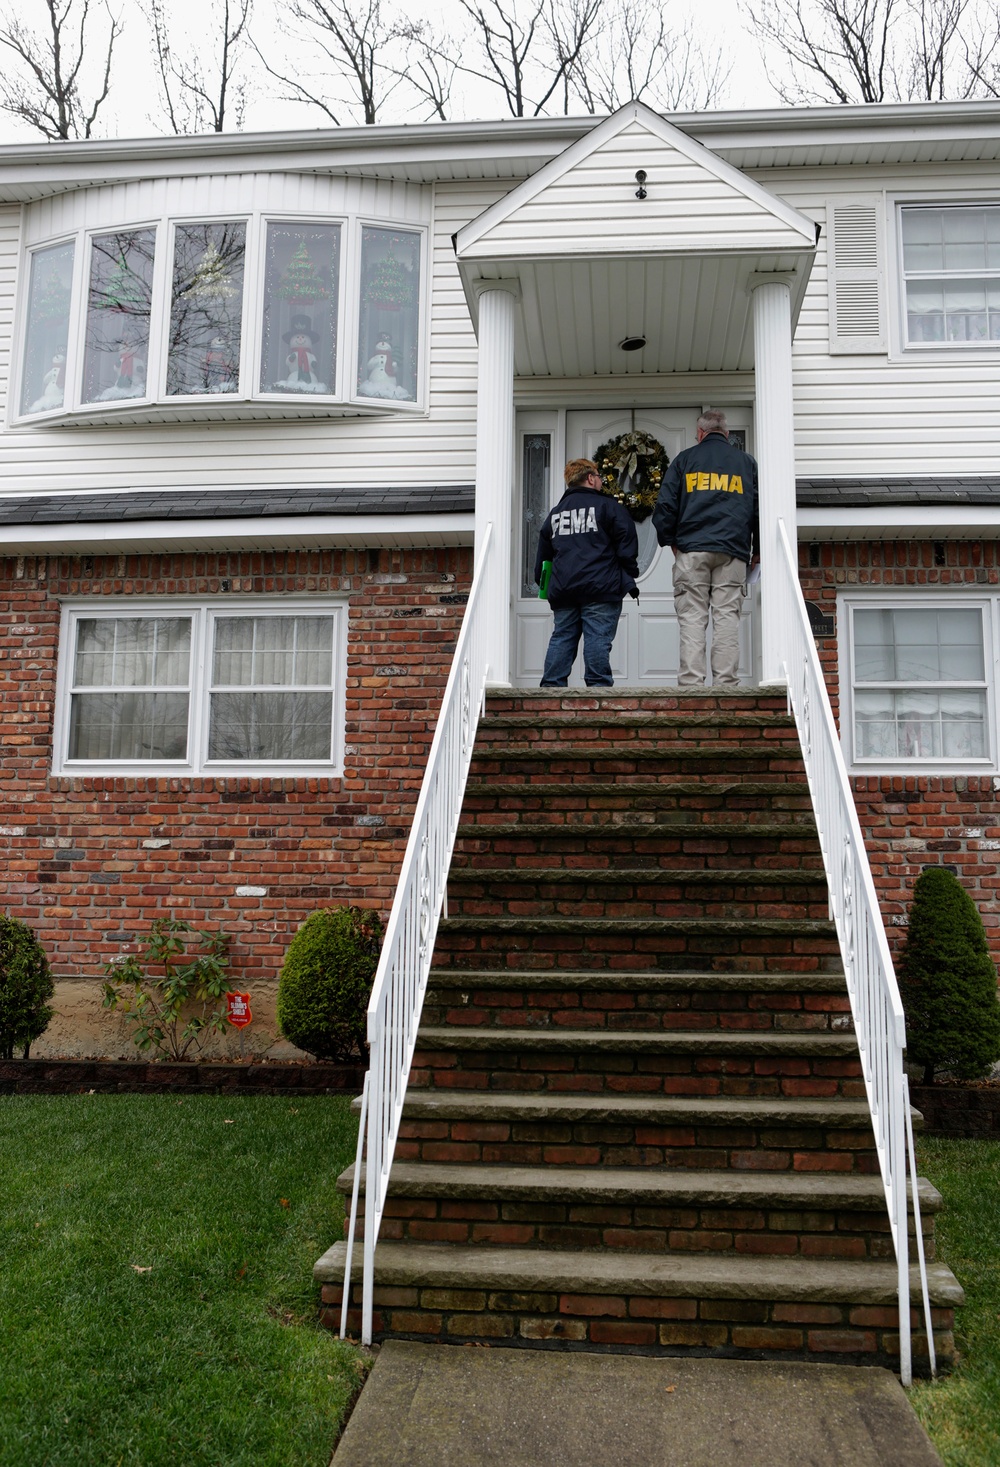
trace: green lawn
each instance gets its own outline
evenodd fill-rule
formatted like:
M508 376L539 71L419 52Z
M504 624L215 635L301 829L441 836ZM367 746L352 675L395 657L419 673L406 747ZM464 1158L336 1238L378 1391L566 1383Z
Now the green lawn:
M956 1371L936 1382L919 1382L911 1393L912 1402L947 1467L1000 1467L1000 1142L921 1138L918 1144L918 1167L944 1194L945 1206L937 1221L939 1252L965 1287L967 1303L957 1314L956 1337L962 1358Z
M346 1098L96 1096L0 1098L0 1463L8 1467L247 1467L326 1467L344 1410L365 1369L363 1356L319 1328L310 1266L342 1230L342 1208L333 1181L354 1155L356 1129Z

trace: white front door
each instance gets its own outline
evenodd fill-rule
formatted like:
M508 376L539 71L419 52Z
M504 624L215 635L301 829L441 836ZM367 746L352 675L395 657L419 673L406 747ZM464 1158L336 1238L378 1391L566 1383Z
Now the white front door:
M651 518L637 525L639 541L639 601L626 597L611 656L612 670L616 684L624 686L672 685L677 682L679 642L673 607L671 568L673 557L668 547L658 547ZM514 680L519 685L530 686L539 682L552 623L551 611L534 593L529 576L541 520L562 494L561 464L549 464L544 435L522 432L520 541L518 560L522 572L514 581ZM651 434L662 443L670 459L694 442L699 408L681 409L621 409L569 411L565 416L565 458L595 458L597 447L635 428ZM752 598L747 598L741 625L741 679L752 681L754 665ZM731 426L733 439L745 447L747 428L733 412ZM583 686L581 655L574 666L570 686Z

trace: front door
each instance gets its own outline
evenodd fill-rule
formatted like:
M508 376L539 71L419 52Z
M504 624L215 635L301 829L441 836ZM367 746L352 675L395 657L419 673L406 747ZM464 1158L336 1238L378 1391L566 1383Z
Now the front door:
M679 641L673 605L670 549L658 546L650 518L637 525L639 544L639 601L626 598L610 661L616 684L626 686L677 684ZM694 441L699 408L684 409L621 409L570 411L565 414L565 458L595 458L597 447L635 428L653 435L664 447L670 459ZM523 447L519 458L524 478L517 500L521 505L519 567L531 567L541 518L558 500L562 491L561 463L542 463L542 448L532 449L533 443L543 444L543 435L522 433ZM552 621L547 604L539 601L528 570L523 569L514 584L514 675L517 685L531 686L539 682ZM752 680L754 657L751 598L747 598L741 625L741 679ZM731 426L732 439L745 447L747 428L733 412ZM569 685L583 687L582 656L577 659Z

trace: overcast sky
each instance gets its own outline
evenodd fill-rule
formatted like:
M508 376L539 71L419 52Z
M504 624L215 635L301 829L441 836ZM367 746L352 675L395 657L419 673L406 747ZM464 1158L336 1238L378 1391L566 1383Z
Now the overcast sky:
M116 14L121 16L126 30L116 49L112 95L99 116L97 136L144 137L166 129L150 119L155 113L156 82L151 62L147 24L135 0L110 0ZM702 34L706 34L706 16L711 16L710 36L726 43L737 60L718 105L729 108L779 105L753 42L744 28L736 0L673 0L674 15L697 15ZM244 122L246 132L289 127L313 128L329 125L320 110L269 98L267 77L248 105ZM489 118L507 115L498 91L481 85L469 85L452 114L457 118ZM269 59L282 47L273 22L273 0L258 0L253 35ZM167 0L172 14L194 38L204 21L204 0ZM23 142L38 139L38 133L0 112L0 142ZM26 20L38 13L38 0L11 0ZM422 120L423 114L389 110L384 121ZM420 13L433 16L434 0L425 0Z

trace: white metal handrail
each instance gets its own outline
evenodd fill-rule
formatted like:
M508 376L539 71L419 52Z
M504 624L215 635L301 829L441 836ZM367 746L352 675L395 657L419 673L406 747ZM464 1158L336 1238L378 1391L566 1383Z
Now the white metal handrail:
M837 930L897 1260L901 1375L905 1386L912 1381L908 1228L907 1147L909 1100L904 1061L906 1021L844 757L798 577L798 563L783 519L778 519L778 565L765 569L778 580L783 644L781 659L787 682L788 701L797 725L825 867L831 914ZM932 1372L936 1369L926 1269L923 1256L918 1190L910 1143L911 1185L925 1317Z
M345 1331L351 1276L352 1250L363 1145L367 1138L363 1257L362 1342L371 1344L375 1251L440 915L445 901L449 868L484 697L488 667L488 620L491 604L487 589L495 563L491 523L486 528L408 839L367 1013L370 1066L366 1079L367 1123L359 1132L345 1274L341 1334Z

